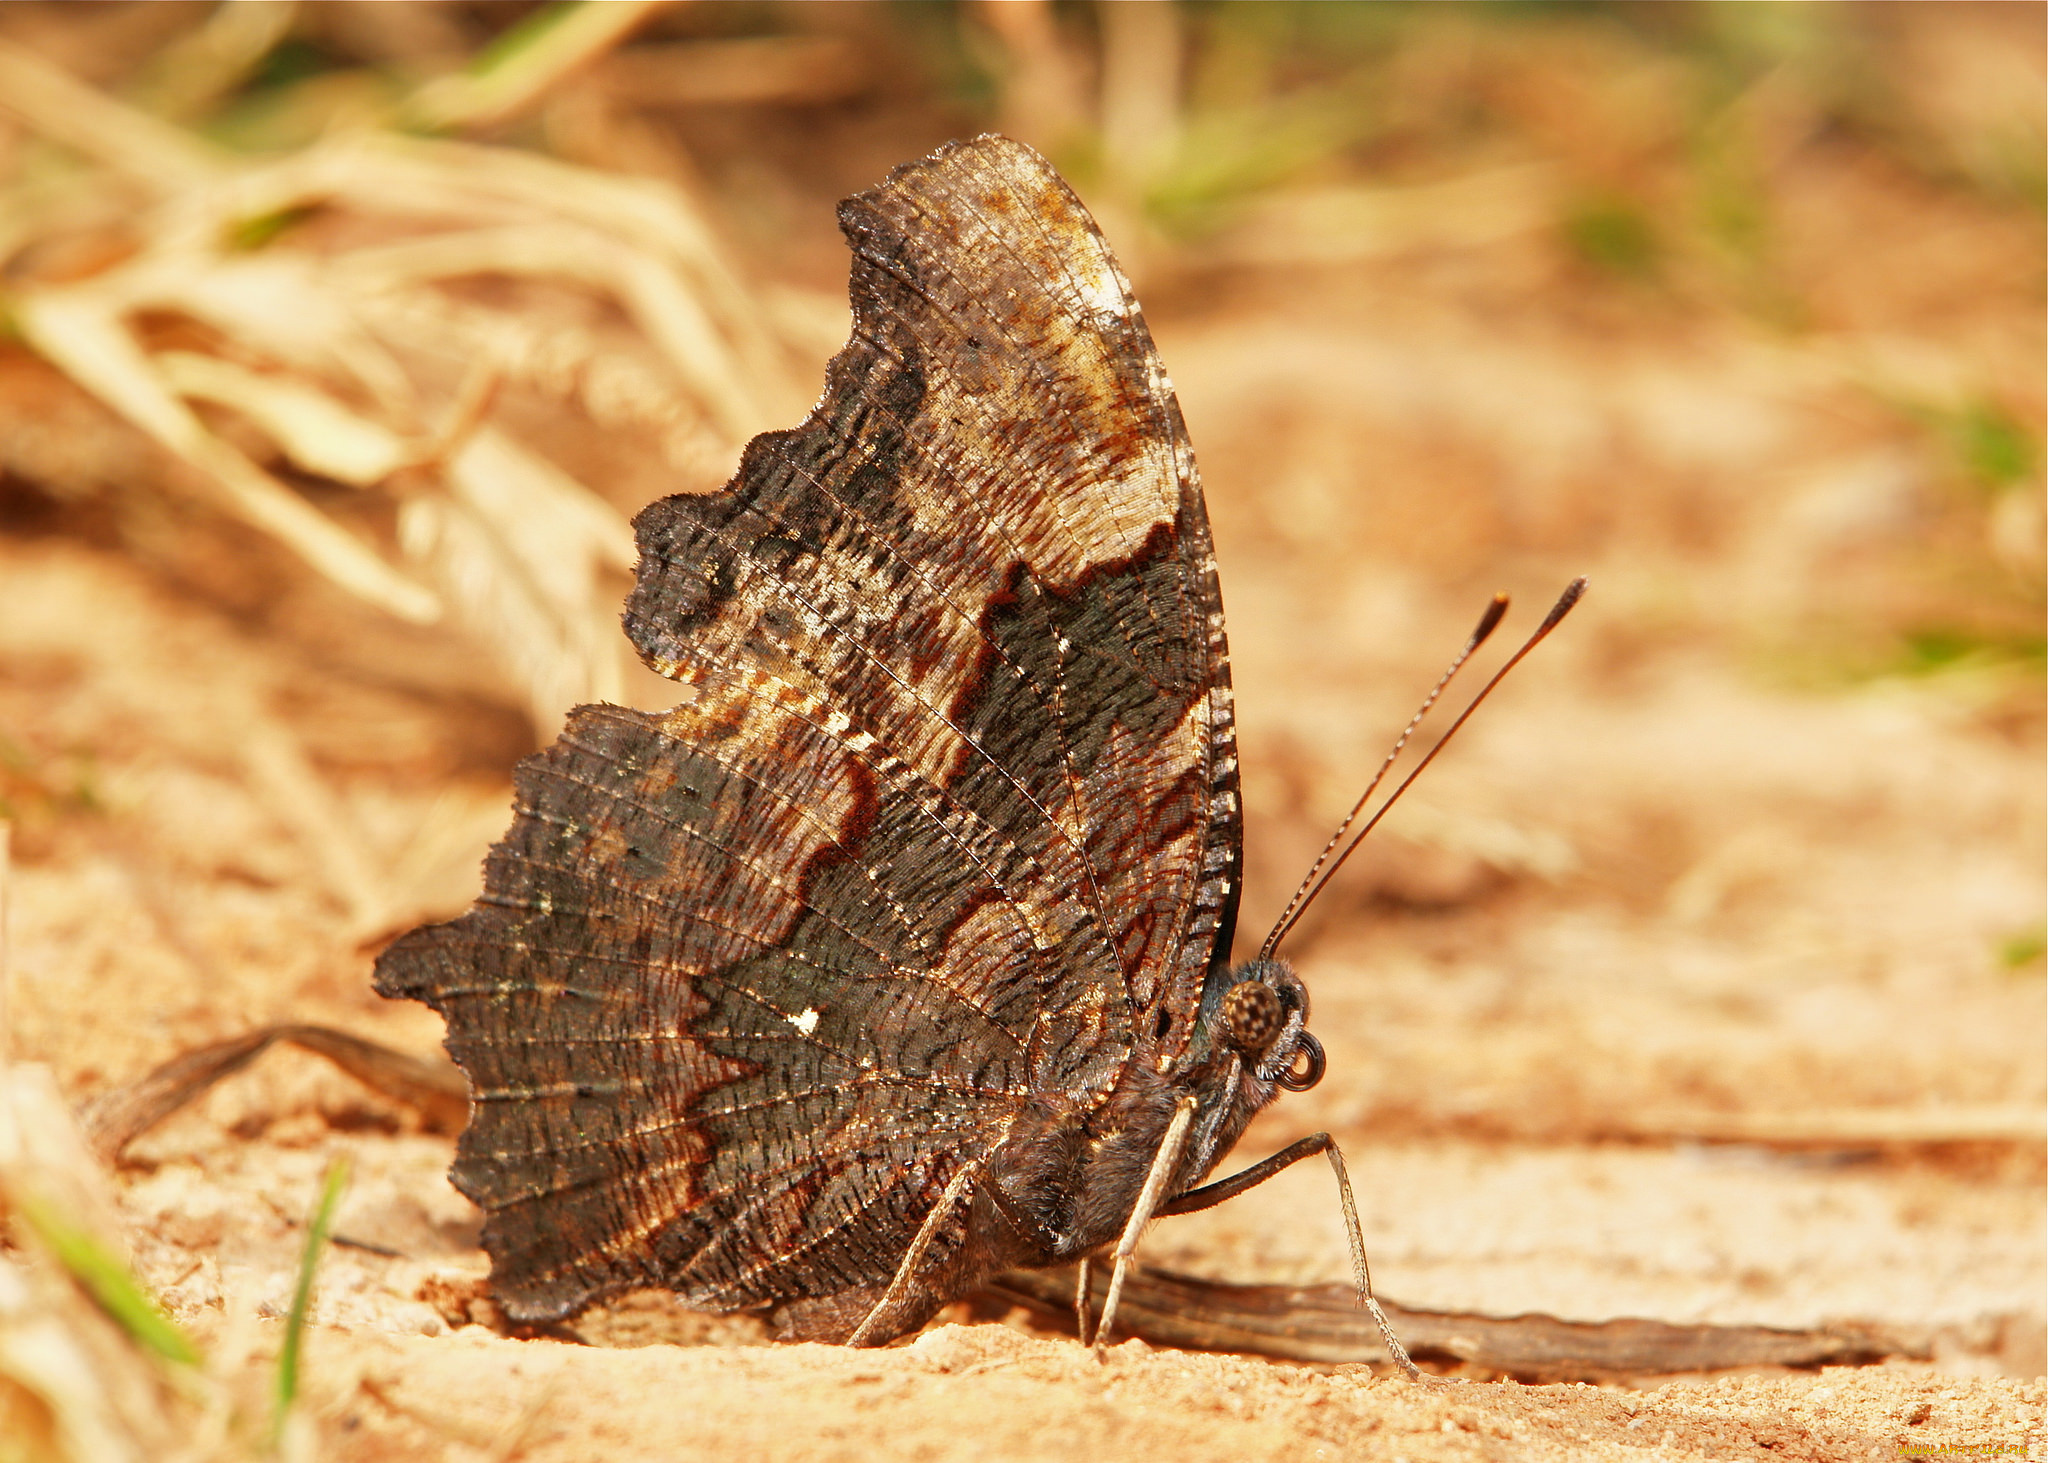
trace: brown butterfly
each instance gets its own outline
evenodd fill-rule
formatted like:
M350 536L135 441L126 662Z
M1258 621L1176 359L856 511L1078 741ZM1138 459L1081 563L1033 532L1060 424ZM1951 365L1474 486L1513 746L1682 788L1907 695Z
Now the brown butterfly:
M1050 165L1023 144L990 135L945 147L841 205L855 323L804 423L755 438L723 491L656 501L635 521L641 560L624 627L647 664L692 692L668 713L581 706L554 745L519 766L515 824L489 857L484 897L460 920L412 932L378 961L377 989L439 1009L473 1097L452 1180L484 1209L495 1293L513 1319L546 1322L635 1287L668 1287L702 1310L762 1309L784 1337L874 1343L902 1334L1001 1270L1068 1262L1118 1242L1118 1278L1146 1220L1210 1206L1309 1154L1336 1151L1321 1133L1224 1182L1200 1186L1262 1107L1324 1073L1303 983L1281 960L1228 965L1240 889L1241 833L1236 748L1222 608L1202 491L1175 395L1130 288L1094 222ZM1344 1184L1361 1294L1365 1260Z

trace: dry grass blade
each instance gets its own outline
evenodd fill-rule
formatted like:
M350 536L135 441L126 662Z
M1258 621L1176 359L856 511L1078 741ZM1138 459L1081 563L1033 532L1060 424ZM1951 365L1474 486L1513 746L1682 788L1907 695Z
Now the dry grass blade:
M382 929L392 900L356 825L311 763L297 737L266 714L252 715L242 729L239 751L253 791L280 823L291 830L312 864L319 870L328 891L347 911L354 928L366 934Z
M241 0L217 5L202 25L172 42L153 58L140 90L147 96L150 111L166 118L194 115L241 83L288 36L298 9L296 0Z
M559 80L611 49L668 0L609 0L605 3L580 3L546 8L504 37L491 55L468 73L441 78L423 87L410 98L401 113L406 124L431 130L487 126L510 117L533 103Z
M1765 1366L1806 1367L1857 1364L1915 1351L1907 1341L1863 1329L1793 1330L1752 1326L1676 1325L1634 1318L1592 1323L1534 1314L1507 1317L1414 1310L1383 1302L1390 1318L1416 1356L1534 1380L1599 1380ZM1377 1330L1346 1285L1300 1287L1236 1285L1155 1270L1137 1273L1127 1284L1122 1308L1134 1330L1159 1344L1256 1353L1324 1363L1386 1359ZM1073 1323L1074 1270L1010 1271L988 1289L994 1298L1024 1304L1053 1324ZM1094 1279L1098 1302L1107 1282L1098 1274Z
M324 1056L373 1089L418 1108L440 1131L458 1132L467 1120L468 1090L460 1072L447 1063L429 1063L333 1028L301 1024L287 1024L261 1028L242 1036L181 1054L132 1084L103 1095L89 1107L83 1118L94 1148L107 1162L117 1161L132 1142L231 1075L243 1069L277 1043L293 1044Z
M494 428L460 430L457 441L439 447L438 479L446 491L414 493L401 507L400 543L438 576L466 624L482 638L498 638L532 692L532 708L539 723L576 701L615 699L622 693L610 595L598 593L602 570L629 571L635 554L630 530L622 516L580 483ZM295 378L257 372L205 354L169 351L157 359L169 383L182 393L234 408L260 426L298 466L362 488L378 485L405 468L429 468L437 449L410 444L390 429L343 406L332 394ZM339 886L363 912L377 903L363 896L376 882L345 869Z
M203 185L219 178L227 160L216 150L178 128L112 100L17 45L0 40L0 107L17 115L37 133L158 192Z
M15 302L15 317L24 339L148 435L201 471L221 489L225 502L238 516L279 538L339 585L400 618L426 624L440 617L441 607L432 594L397 571L299 496L207 429L170 391L111 308L89 292L75 289L30 295Z
M204 400L237 409L264 430L300 468L360 488L369 488L385 481L414 458L397 434L344 407L332 394L311 383L285 376L258 372L214 356L174 350L156 356L156 364L169 388L188 399Z
M623 568L630 563L630 536L622 520L546 461L487 428L457 452L445 471L452 493L413 496L401 506L400 539L414 558L429 563L468 623L493 640L528 688L536 724L545 727L563 708L581 701L620 699L622 692L617 630L610 607L598 594L600 568Z
M602 230L555 218L549 221L407 242L359 252L347 263L355 286L367 292L386 291L451 278L475 275L543 275L576 280L609 294L628 310L650 340L660 347L690 390L709 404L721 427L731 436L743 437L763 419L763 410L742 385L744 374L707 311L667 267L631 246L618 244Z
M744 370L739 384L750 400L759 396L776 407L762 412L742 436L765 428L785 414L783 396L803 390L788 377L768 315L724 258L709 225L677 190L648 179L614 176L539 155L454 142L431 142L388 134L372 134L355 144L375 165L358 173L366 184L414 189L421 207L458 201L477 210L476 218L519 217L574 221L670 267L731 341ZM376 198L349 196L359 207L376 207Z
M629 361L595 336L572 344L592 382L633 374L630 409L689 460L718 457L796 405L770 318L723 261L709 228L677 191L503 149L356 130L275 159L239 161L78 83L23 49L0 47L0 91L32 130L102 165L160 156L160 167L124 170L122 188L149 201L125 223L140 247L82 280L22 287L12 305L23 337L43 356L201 474L225 510L278 539L333 582L402 620L434 622L452 601L462 622L517 679L540 726L578 702L619 698L624 684L612 602L634 552L625 519L568 471L488 416L489 389L444 400L447 365L515 369L510 341L541 329L511 304L480 304L458 290L479 276L586 291L616 308L645 349ZM616 41L647 5L577 7L480 68L464 108L514 105ZM400 494L395 564L381 548L319 508L216 421L223 410L256 429L295 470L370 492ZM339 249L276 228L315 210L357 224ZM198 322L219 344L158 346L142 322L169 317ZM20 189L4 199L18 216L9 237L23 246L38 236L35 209L55 202ZM374 889L344 869L336 886L361 917L371 918ZM435 440L434 419L455 422Z
M483 427L444 451L437 477L446 491L414 493L400 508L400 544L436 575L466 625L484 639L496 639L528 687L537 723L578 701L619 698L621 685L610 596L599 592L602 570L627 571L634 557L630 528L618 513L577 481L495 429ZM171 384L185 394L233 407L263 428L298 466L364 488L381 483L403 468L426 466L425 451L313 386L288 377L253 372L211 356L177 352L158 360ZM373 924L376 880L344 868L338 886Z

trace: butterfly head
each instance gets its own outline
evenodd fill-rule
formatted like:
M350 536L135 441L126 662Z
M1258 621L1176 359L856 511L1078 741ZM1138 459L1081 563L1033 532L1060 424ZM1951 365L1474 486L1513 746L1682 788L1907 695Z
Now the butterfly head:
M1216 1053L1235 1053L1246 1071L1259 1080L1293 1091L1307 1090L1321 1080L1326 1064L1322 1045L1305 1029L1310 1005L1305 985L1285 961L1256 959L1212 979L1203 999L1198 1029Z

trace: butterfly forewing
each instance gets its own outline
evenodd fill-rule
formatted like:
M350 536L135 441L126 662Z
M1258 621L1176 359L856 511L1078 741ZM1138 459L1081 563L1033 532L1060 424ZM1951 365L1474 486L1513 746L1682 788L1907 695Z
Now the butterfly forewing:
M1177 404L1128 289L1090 218L1042 158L1000 137L947 147L841 207L853 259L854 330L803 425L755 439L723 492L657 501L636 520L642 560L625 627L647 661L694 692L668 714L580 707L555 745L520 766L515 826L488 859L485 895L463 919L410 934L379 961L378 989L436 1005L475 1095L453 1176L483 1207L499 1296L520 1319L555 1318L611 1291L662 1284L715 1309L870 1289L886 1281L958 1166L994 1152L1025 1110L1092 1112L1133 1064L1179 1048L1204 974L1226 947L1239 858L1235 763L1220 611L1206 519Z

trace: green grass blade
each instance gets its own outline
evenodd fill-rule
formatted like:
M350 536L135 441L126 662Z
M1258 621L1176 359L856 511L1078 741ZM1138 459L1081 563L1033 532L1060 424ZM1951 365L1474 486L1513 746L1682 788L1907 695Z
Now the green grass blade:
M15 1195L16 1209L40 1242L86 1292L135 1342L180 1365L197 1366L202 1358L193 1342L168 1318L120 1260L88 1232L60 1216L51 1206L31 1195Z
M281 1436L287 1414L297 1396L303 1340L315 1273L350 1173L346 1156L336 1158L327 1171L320 1199L309 1224L276 1372L273 1440Z

